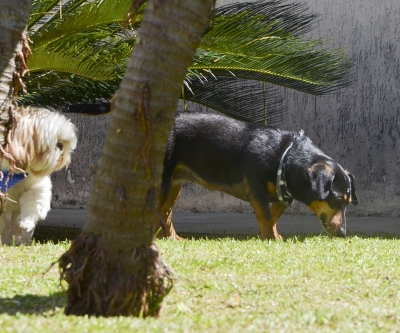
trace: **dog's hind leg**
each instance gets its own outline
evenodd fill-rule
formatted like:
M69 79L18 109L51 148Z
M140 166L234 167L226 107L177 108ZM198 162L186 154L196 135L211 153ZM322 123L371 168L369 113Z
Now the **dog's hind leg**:
M172 211L173 207L178 199L180 192L182 184L178 183L168 186L170 190L166 192L165 187L161 186L161 192L159 200L158 210L160 214L155 223L156 231L160 230L157 235L158 238L167 237L178 240L183 240L183 238L177 235L173 225L172 216Z

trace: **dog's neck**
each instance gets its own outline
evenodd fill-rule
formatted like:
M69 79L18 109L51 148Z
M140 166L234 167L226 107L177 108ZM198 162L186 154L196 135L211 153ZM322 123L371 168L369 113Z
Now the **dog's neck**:
M286 161L287 155L289 151L292 147L293 146L293 142L290 143L290 144L283 154L280 161L278 171L277 173L276 188L278 198L281 203L290 208L292 204L294 199L288 188L286 180L285 171L286 173Z
M286 164L290 149L291 149L295 143L295 147L302 141L306 138L305 133L302 129L300 131L292 134L292 137L280 160L278 171L277 173L276 188L278 198L281 203L290 208L294 200L293 196L289 190L287 183L286 176Z

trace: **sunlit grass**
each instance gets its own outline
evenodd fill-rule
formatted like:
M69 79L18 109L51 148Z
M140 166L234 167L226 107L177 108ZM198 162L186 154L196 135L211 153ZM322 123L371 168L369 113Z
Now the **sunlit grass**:
M158 243L163 257L175 272L175 286L171 294L165 300L160 318L143 320L135 318L96 318L65 316L63 312L66 301L65 291L60 287L57 266L48 270L49 266L69 247L69 243L53 244L39 244L29 247L0 247L0 332L123 332L127 331L152 332L330 332L396 332L400 330L400 239L375 237L365 238L354 236L342 239L314 235L288 238L285 242L262 242L256 238L193 239L180 242L165 240Z

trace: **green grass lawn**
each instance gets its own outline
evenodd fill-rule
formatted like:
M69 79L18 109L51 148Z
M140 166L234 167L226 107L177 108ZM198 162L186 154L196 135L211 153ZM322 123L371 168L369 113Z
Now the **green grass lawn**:
M286 242L262 242L256 238L193 239L180 242L165 240L158 243L164 260L175 270L175 287L164 301L161 316L155 319L122 318L96 318L65 316L63 312L66 301L65 293L59 284L57 266L46 272L47 268L69 247L69 243L34 245L30 247L0 247L0 332L72 332L275 332L400 332L400 239L388 236L378 237L367 237L353 236L343 239L311 235L287 238Z

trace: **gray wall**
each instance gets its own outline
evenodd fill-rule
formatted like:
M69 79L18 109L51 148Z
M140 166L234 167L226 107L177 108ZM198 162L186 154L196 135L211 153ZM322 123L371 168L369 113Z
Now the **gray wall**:
M400 74L400 2L396 0L357 0L349 1L309 0L310 8L322 14L319 29L313 32L315 37L325 36L331 39L334 45L345 48L354 61L355 81L349 88L334 96L317 98L317 117L314 113L314 98L288 91L287 95L292 117L286 124L290 129L303 128L316 144L356 175L360 205L350 211L358 215L400 215Z
M331 40L334 47L343 47L354 61L355 81L349 88L333 95L317 98L317 109L314 108L314 97L299 93L283 90L289 110L289 116L282 127L292 130L304 129L309 137L326 153L336 159L356 176L359 206L350 208L349 213L356 215L400 215L400 63L400 0L306 0L311 10L321 14L320 26L312 32L312 37L325 37ZM79 147L74 155L72 165L68 171L61 171L53 176L54 184L53 206L75 208L86 207L89 196L91 166L98 158L103 144L109 117L89 118L75 115L72 119L77 124L79 131ZM193 185L186 185L176 207L181 210L204 211L247 211L251 210L248 204L223 194L208 191ZM293 209L293 213L306 213L307 209L297 203ZM219 1L220 5L233 1Z

